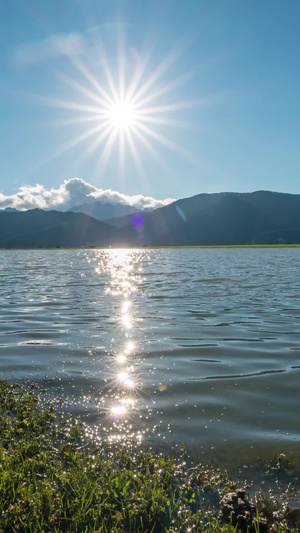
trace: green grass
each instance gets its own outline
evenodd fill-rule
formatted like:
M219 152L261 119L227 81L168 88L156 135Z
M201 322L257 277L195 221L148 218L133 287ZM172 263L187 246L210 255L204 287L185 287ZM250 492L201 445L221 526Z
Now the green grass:
M53 411L52 407L42 400L34 387L30 389L0 381L0 532L18 532L100 532L156 533L171 532L208 532L231 533L236 531L232 526L220 524L218 503L221 495L233 487L226 474L200 469L187 470L183 459L176 461L169 457L144 451L134 446L129 451L125 448L95 446L84 438L82 431L72 420L63 421ZM261 498L261 508L268 510L270 524L274 523L273 510L280 516L280 506L275 507ZM214 507L209 505L214 500Z

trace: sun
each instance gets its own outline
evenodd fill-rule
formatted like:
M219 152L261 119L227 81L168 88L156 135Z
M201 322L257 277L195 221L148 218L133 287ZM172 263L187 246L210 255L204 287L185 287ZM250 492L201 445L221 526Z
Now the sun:
M107 111L108 119L116 132L123 131L131 128L137 122L138 118L138 114L133 104L129 101L119 100L111 104Z
M81 97L78 101L44 98L43 103L73 112L75 116L65 119L58 119L59 126L82 125L82 133L71 139L58 149L49 159L57 157L83 143L88 147L80 153L76 165L81 164L93 154L98 154L95 172L104 171L109 162L115 146L119 146L118 153L121 175L124 171L124 163L130 153L141 178L148 178L142 159L143 152L147 152L165 169L169 167L159 151L161 146L189 160L194 160L194 155L181 145L172 140L173 128L186 128L188 124L177 117L179 111L203 105L203 100L181 101L166 102L166 96L185 84L192 77L190 72L166 81L168 71L182 53L179 47L172 51L146 76L150 55L133 65L132 72L125 72L124 61L125 47L119 53L118 75L111 69L103 44L99 40L97 53L101 54L101 71L96 74L88 68L86 63L77 57L71 59L79 75L74 77L62 72L56 72L59 78ZM79 76L84 80L79 82Z

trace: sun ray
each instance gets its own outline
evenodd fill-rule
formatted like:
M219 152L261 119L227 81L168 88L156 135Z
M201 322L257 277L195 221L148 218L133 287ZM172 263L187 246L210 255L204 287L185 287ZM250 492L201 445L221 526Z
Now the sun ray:
M137 151L136 147L132 138L131 132L128 129L126 132L126 137L132 153L136 167L140 175L144 181L148 182L146 173L143 165Z
M103 88L87 68L79 59L74 57L75 58L72 58L73 62L81 73L86 77L86 78L97 90L109 103L113 103L113 100L107 92Z
M140 99L142 95L146 93L161 77L171 66L178 58L183 52L182 47L176 46L178 47L174 48L160 64L148 78L139 90L135 92L135 93L132 99L133 103L134 103Z
M86 160L89 156L93 154L98 147L102 144L111 132L112 128L110 124L108 124L102 133L94 139L92 143L86 148L85 152L83 152L82 157L83 157L82 161ZM81 161L81 159L78 160Z
M50 160L84 143L84 150L79 160L83 161L98 151L96 169L104 170L110 161L115 144L118 157L119 169L122 177L125 173L125 158L129 152L141 178L147 181L147 174L138 147L143 149L142 153L148 154L161 166L170 170L157 147L162 146L190 160L196 157L179 143L174 142L169 134L174 128L183 129L190 128L190 123L171 115L180 111L208 105L211 102L209 98L168 102L165 96L175 89L182 86L192 78L199 69L191 70L166 82L166 74L182 54L185 47L180 43L169 52L153 71L145 75L153 58L154 44L146 49L140 57L136 52L135 62L125 61L127 52L121 23L119 24L117 39L118 62L112 66L104 47L98 29L93 36L100 80L79 57L71 57L73 66L77 69L81 76L79 80L64 72L59 71L55 72L59 79L78 94L79 101L49 97L38 97L43 104L67 111L72 112L73 116L59 118L55 123L60 126L76 125L85 127L85 131L60 146L58 150L49 157ZM131 77L127 74L131 66L134 72ZM96 61L93 54L91 60Z
M111 156L112 148L117 136L117 131L113 128L110 133L108 139L107 139L98 163L102 170L104 171L107 166L108 163Z
M103 129L108 128L111 130L111 125L109 121L106 122L86 131L82 134L75 137L51 153L46 156L40 157L38 161L27 171L27 174L34 172L48 164L62 155L73 148L74 148L89 138L95 135Z
M122 26L119 22L118 27L118 55L119 59L118 63L119 87L119 96L121 101L125 100L124 99L125 83L125 76L124 55L124 38L122 28Z
M137 116L139 121L162 125L166 125L178 128L186 129L190 129L191 128L191 124L189 122L180 120L165 118L146 115L141 114L141 115Z
M47 125L60 126L66 126L74 124L87 124L91 122L99 122L103 117L102 115L98 115L94 115L82 116L63 119L57 119L49 121L46 122Z
M202 99L194 99L196 100L185 101L153 107L146 107L142 109L143 115L150 114L154 114L165 113L169 111L177 111L185 109L192 109L200 107L208 104L208 100ZM137 105L137 111L139 111L139 107Z
M86 131L82 134L75 137L63 145L56 153L57 154L55 157L62 154L76 146L94 135L98 132L105 128L106 127L111 125L107 122L99 125Z
M125 164L125 134L124 130L122 130L119 135L119 157L120 173L122 177L124 176Z
M176 78L159 89L155 91L153 91L142 99L138 99L137 106L142 107L154 100L156 100L163 95L170 92L177 87L182 85L194 77L196 73L196 68L194 70Z
M185 149L179 144L172 141L171 140L155 131L151 128L141 123L137 123L137 127L171 150L179 153L183 156L189 160L194 159L194 155L189 151Z
M111 132L112 128L110 124L106 126L106 127L100 134L95 137L92 142L88 145L84 151L80 153L79 157L72 161L72 168L77 169L87 160L90 158L106 139Z
M136 136L141 142L152 156L156 159L161 166L163 168L169 171L170 169L166 162L152 145L150 141L146 138L146 136L141 133L137 128L133 127L133 131Z
M40 101L45 105L62 109L68 109L76 111L85 111L91 113L98 113L102 110L97 107L91 106L92 105L81 104L77 102L73 102L68 100L64 100L56 98L39 96L38 99Z
M62 155L71 149L74 148L86 140L93 136L98 132L111 124L108 123L106 124L101 124L84 132L84 133L75 137L63 145L58 149L54 151L44 160L42 164L46 164L48 162L53 160Z
M103 46L99 38L99 45L101 56L103 69L110 88L112 95L112 100L114 101L119 98L118 97L118 93L112 74L108 64L106 53Z
M57 71L56 74L59 79L80 93L95 101L99 104L106 108L110 106L110 101L105 99L101 98L94 93L66 74L59 71Z
M153 45L151 48L149 48L142 61L138 58L136 65L136 67L130 84L126 94L126 98L127 100L131 100L136 90L149 61L152 54L153 49Z
M111 96L104 89L104 91L107 96L111 105L118 98L118 94L117 87L115 82L111 71L109 67L107 55L100 34L98 27L96 30L96 36L94 32L93 38L95 51L96 51L99 65L102 66L105 76L106 80L108 83L111 92Z

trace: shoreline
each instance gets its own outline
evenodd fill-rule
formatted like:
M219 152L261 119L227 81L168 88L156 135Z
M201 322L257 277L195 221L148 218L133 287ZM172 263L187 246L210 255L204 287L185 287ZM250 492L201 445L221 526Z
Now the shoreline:
M171 249L246 249L269 248L300 248L300 244L258 244L240 245L198 245L166 246L118 246L115 247L111 246L107 247L87 246L77 247L72 247L28 248L0 248L0 251L54 251L77 250L107 250L111 251L118 250L142 250Z
M0 384L0 454L1 458L0 479L0 530L7 532L28 531L79 532L83 531L144 533L183 532L187 531L230 533L247 530L254 533L272 531L284 532L299 531L300 512L289 504L296 496L291 487L277 485L278 495L269 493L268 497L260 492L250 501L247 490L228 478L226 471L222 472L218 467L208 469L200 465L189 467L187 463L187 452L184 447L178 460L166 454L143 450L133 442L130 446L94 444L84 435L83 428L71 418L60 416L43 398L43 392L32 385L9 384L2 380ZM276 482L287 464L284 456L279 456L270 468ZM243 520L239 519L238 512L243 514Z

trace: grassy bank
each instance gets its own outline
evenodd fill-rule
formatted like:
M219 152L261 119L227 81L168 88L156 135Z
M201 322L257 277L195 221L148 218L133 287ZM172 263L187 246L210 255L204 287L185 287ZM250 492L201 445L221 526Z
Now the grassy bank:
M73 421L60 421L51 407L43 402L34 388L29 389L0 381L0 532L7 532L141 532L209 532L230 533L238 530L220 519L220 501L223 495L234 489L234 484L230 482L225 474L201 469L186 469L183 458L177 462L166 456L143 451L133 445L129 451L121 447L96 447L85 439L79 427ZM256 512L265 516L264 527L279 531L299 531L286 526L292 515L284 505L267 502L261 497ZM258 532L260 526L254 521L250 531Z

